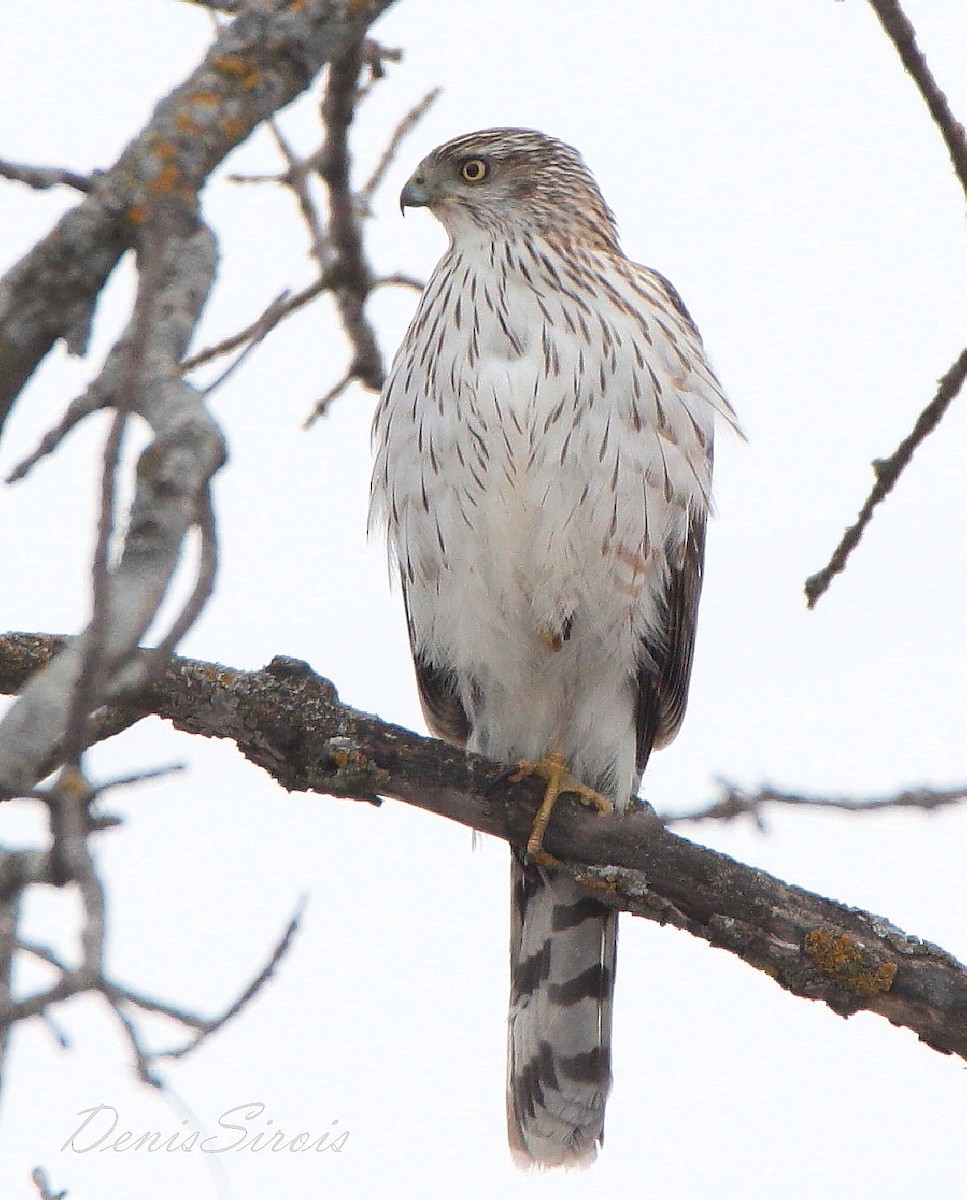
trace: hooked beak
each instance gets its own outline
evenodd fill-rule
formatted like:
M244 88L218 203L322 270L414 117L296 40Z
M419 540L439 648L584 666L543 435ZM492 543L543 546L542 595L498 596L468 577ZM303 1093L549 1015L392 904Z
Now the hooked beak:
M402 190L400 196L400 203L401 213L405 214L405 207L421 207L429 205L431 198L424 177L419 173L410 178Z

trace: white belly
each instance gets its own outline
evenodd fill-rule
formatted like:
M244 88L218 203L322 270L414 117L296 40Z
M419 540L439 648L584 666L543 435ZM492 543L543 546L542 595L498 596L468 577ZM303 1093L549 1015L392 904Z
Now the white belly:
M656 391L631 354L631 343L640 330L633 319L614 310L602 348L547 318L550 301L519 281L477 304L481 311L500 308L503 321L452 319L431 340L433 351L416 362L404 343L376 421L378 450L373 503L386 514L391 542L404 578L414 645L426 659L453 672L472 724L471 747L503 759L537 757L556 746L589 783L607 776L619 799L629 795L635 780L634 684L643 641L661 628L660 599L669 548L685 542L689 509L707 502L708 470L702 436L711 437L712 411L696 379L688 380L666 346L653 347L659 373L678 372L679 391Z

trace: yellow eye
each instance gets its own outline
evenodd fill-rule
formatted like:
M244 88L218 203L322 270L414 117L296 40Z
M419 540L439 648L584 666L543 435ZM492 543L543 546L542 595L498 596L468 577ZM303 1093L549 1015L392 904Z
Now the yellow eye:
M473 183L481 182L486 176L488 172L488 166L484 160L477 158L472 158L467 160L461 165L460 172L461 176L466 182Z

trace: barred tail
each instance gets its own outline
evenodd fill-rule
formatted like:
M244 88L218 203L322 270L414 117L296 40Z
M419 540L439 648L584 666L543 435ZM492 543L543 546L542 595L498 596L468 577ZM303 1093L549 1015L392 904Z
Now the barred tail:
M617 913L592 898L566 875L526 863L516 850L511 863L510 1009L509 1014L507 1106L509 1144L518 1167L588 1166L603 1140L604 1111L611 1080L611 1027L616 956Z

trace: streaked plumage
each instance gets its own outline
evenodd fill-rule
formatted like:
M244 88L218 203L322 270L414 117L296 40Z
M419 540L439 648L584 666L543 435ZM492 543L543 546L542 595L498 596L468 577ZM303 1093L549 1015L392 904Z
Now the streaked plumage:
M659 274L631 263L618 246L614 218L576 151L535 131L498 128L454 139L425 158L403 191L401 203L428 206L451 236L390 371L376 414L372 518L386 525L390 549L399 565L419 690L428 725L439 736L507 763L559 750L573 774L623 808L637 789L650 751L672 740L683 717L690 670L711 484L713 416L735 419L704 356L701 340L675 290ZM513 855L507 1124L512 1150L520 1165L576 1165L591 1162L601 1139L610 1074L610 1041L617 916L559 873Z

